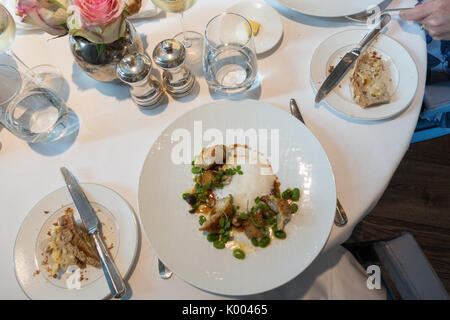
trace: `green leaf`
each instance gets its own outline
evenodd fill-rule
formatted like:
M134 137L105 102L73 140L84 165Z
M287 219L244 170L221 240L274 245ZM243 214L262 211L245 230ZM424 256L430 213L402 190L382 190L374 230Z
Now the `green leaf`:
M101 55L104 51L106 47L106 45L102 43L103 44L97 44L97 51L98 57L101 56Z
M248 215L245 213L241 213L239 216L239 218L243 220L247 220L248 219Z
M62 4L57 1L51 0L47 0L48 3L53 5L59 8L66 10L67 8Z

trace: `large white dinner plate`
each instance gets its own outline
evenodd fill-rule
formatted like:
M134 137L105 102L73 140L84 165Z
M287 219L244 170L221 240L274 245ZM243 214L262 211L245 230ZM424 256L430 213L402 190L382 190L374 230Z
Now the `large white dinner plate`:
M46 196L33 207L23 223L16 239L14 254L14 261L16 277L23 290L30 299L102 299L111 295L102 269L89 267L82 271L83 279L77 289L77 280L80 274L67 272L58 279L51 278L46 270L46 266L42 264L44 257L43 253L48 239L48 232L59 216L63 215L68 207L74 210L76 220L81 221L67 188L63 187ZM102 185L81 183L81 185L98 216L102 226L103 236L121 275L126 277L131 268L137 252L138 238L138 229L134 212L131 206L118 194L112 190Z
M273 48L280 40L283 34L283 27L281 18L275 9L261 1L257 0L250 1L246 1L240 2L228 8L226 11L239 14L246 18L260 23L260 28L258 34L254 38L256 53L259 54L266 52Z
M350 15L362 12L373 6L380 4L384 0L277 0L282 4L291 9L298 12L314 16L327 17L338 17Z
M140 177L138 201L141 220L146 235L152 247L164 264L177 275L192 285L210 292L227 295L248 295L266 291L282 285L302 272L316 257L325 245L333 223L336 201L335 183L333 173L325 152L311 132L296 119L286 112L269 104L251 100L238 102L228 101L213 102L199 107L185 114L172 123L160 136L153 145L144 163ZM254 252L248 251L245 260L235 259L229 249L216 250L199 230L198 215L188 214L188 204L182 200L182 194L193 187L190 161L194 151L187 155L186 164L175 164L171 157L179 154L179 138L181 134L191 134L193 148L194 135L199 136L203 131L205 139L200 145L205 147L218 141L206 141L208 135L220 133L225 137L230 129L255 130L259 132L259 142L268 142L268 151L265 156L276 155L276 148L270 147L272 143L279 143L279 169L277 175L281 184L281 189L299 187L302 195L299 204L299 213L294 216L286 227L288 237L284 240L275 240L266 248L256 248ZM270 160L273 165L275 157ZM225 140L225 144L232 145Z
M366 108L362 108L352 99L352 90L350 80L353 72L351 69L337 86L324 98L325 103L339 113L350 118L365 120L381 120L391 118L405 110L410 104L415 95L418 83L418 73L416 65L413 59L405 48L396 41L382 33L369 48L368 50L374 50L380 54L386 65L386 74L389 92L391 96L389 103ZM315 51L311 63L310 70L311 81L315 94L329 74L330 66L335 66L346 53L356 46L368 31L367 29L357 29L344 31L333 35L322 42Z

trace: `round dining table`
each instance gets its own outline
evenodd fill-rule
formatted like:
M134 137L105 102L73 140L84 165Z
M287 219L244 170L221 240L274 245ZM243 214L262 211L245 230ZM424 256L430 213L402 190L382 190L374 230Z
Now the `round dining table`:
M153 110L142 111L131 100L129 88L121 84L100 82L91 78L77 66L71 53L68 37L54 38L46 33L18 30L12 49L28 65L52 64L60 69L65 79L64 90L60 93L66 99L72 118L79 126L76 132L55 142L31 144L21 140L5 129L0 130L0 277L0 299L27 299L15 276L13 255L16 236L22 223L33 206L49 193L65 185L58 168L65 166L75 173L80 181L101 184L114 190L124 197L138 213L138 183L143 163L153 143L164 129L177 118L199 106L225 97L211 93L203 76L197 73L198 86L189 96L178 99L169 98L164 104ZM363 29L367 27L344 18L325 18L310 16L289 9L274 0L265 1L275 9L282 19L283 36L274 48L258 56L258 70L259 86L237 98L261 100L289 113L289 99L296 99L308 127L324 148L333 169L338 197L348 216L348 222L344 227L333 226L325 247L312 265L296 278L276 289L250 297L279 299L365 297L364 293L356 296L350 291L351 278L339 279L356 262L340 245L349 238L354 228L378 202L409 146L421 107L425 84L427 57L424 33L418 24L402 21L395 13L386 33L409 52L417 67L419 79L417 90L411 103L405 111L391 119L379 121L357 121L340 115L322 104L314 105L314 93L310 81L310 65L315 49L326 39L335 33L350 29ZM130 289L124 299L218 299L229 298L195 288L175 275L167 280L160 278L158 271L158 258L141 228L137 257L127 280ZM132 21L143 41L145 52L150 55L158 42L171 37L181 31L178 14L160 12L154 17ZM186 29L203 33L209 20L239 1L200 0L183 15ZM415 5L415 0L393 0L389 7L406 7ZM348 289L341 295L331 291L340 286ZM6 55L0 56L0 63L11 62ZM362 274L366 271L359 266L354 266Z

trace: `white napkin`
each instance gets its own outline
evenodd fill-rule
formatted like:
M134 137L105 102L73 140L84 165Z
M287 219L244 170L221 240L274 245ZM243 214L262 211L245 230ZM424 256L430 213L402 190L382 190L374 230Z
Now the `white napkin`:
M369 275L349 251L341 246L337 246L320 254L318 258L303 272L292 280L278 288L256 295L246 297L255 300L276 299L298 300L296 299L315 300L323 299L332 300L386 300L386 290L382 285L380 289L370 289L367 284Z

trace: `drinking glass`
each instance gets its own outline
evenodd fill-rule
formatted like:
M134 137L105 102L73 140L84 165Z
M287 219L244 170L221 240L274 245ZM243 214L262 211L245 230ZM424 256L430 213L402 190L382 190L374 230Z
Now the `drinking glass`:
M34 80L27 75L19 72L16 68L8 65L0 65L0 82L2 86L0 93L0 120L4 127L18 137L28 142L33 143L56 140L64 135L68 126L68 108L62 99L50 89L44 86L35 84Z
M203 71L207 82L211 89L217 92L228 95L240 93L250 88L256 79L257 71L257 60L254 42L250 24L247 19L240 15L233 13L223 13L210 20L206 27L203 56Z

